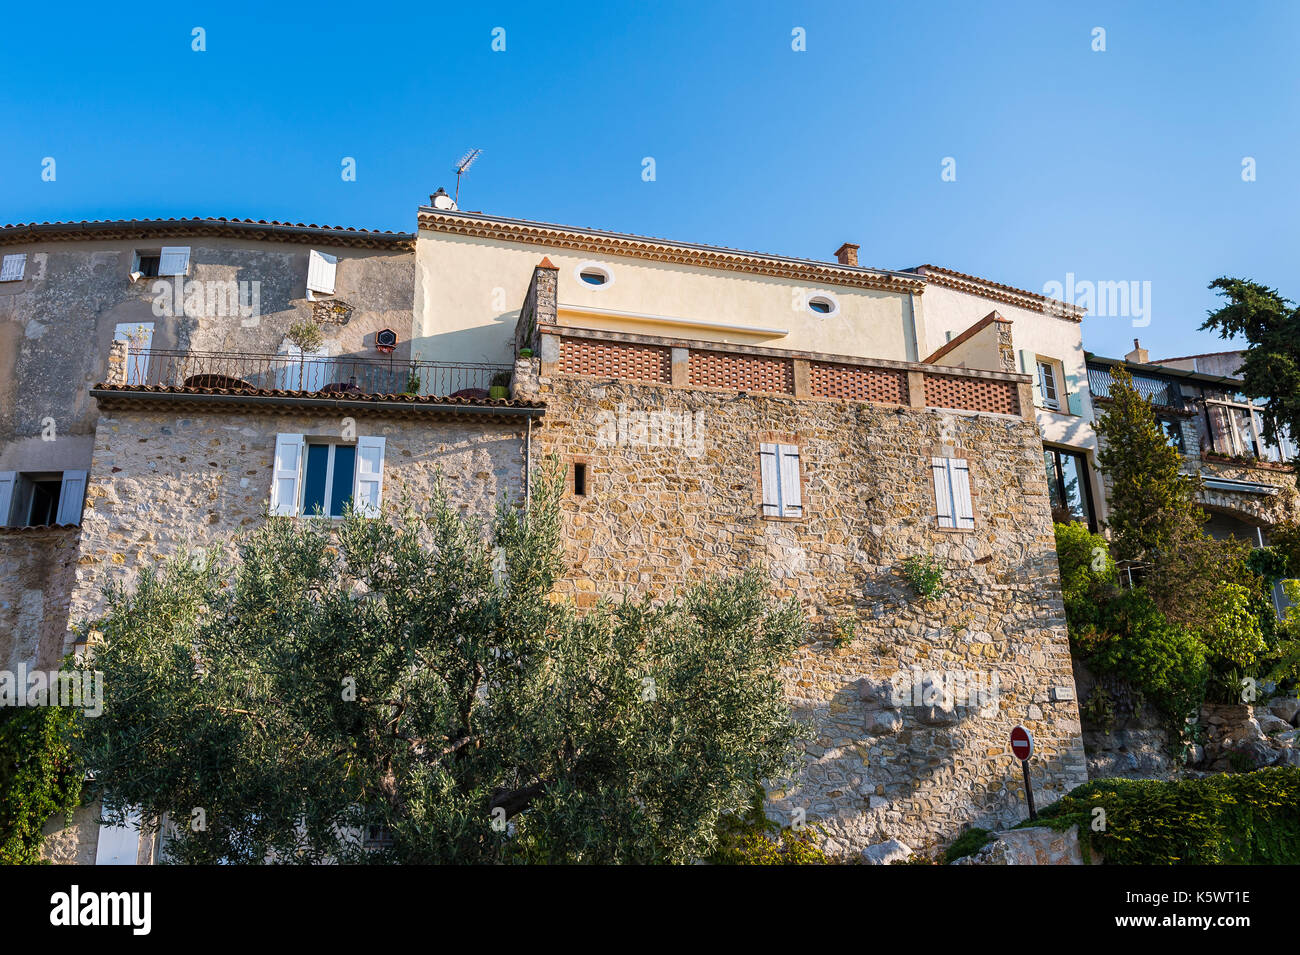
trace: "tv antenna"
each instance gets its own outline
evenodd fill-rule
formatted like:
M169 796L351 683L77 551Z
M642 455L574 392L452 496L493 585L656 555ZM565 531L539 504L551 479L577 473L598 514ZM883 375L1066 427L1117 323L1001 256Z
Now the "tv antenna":
M454 200L458 207L459 203L459 190L462 176L467 173L469 169L482 153L482 149L474 148L465 153L455 165L453 171L456 176L456 190Z

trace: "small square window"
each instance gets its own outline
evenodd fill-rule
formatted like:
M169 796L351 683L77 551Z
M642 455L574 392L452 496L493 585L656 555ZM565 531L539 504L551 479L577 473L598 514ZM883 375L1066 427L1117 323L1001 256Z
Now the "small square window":
M158 277L160 273L161 251L136 251L133 272L147 278Z

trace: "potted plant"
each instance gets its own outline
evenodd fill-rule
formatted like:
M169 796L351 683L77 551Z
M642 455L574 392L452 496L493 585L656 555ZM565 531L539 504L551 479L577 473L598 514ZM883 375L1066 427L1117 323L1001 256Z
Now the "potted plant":
M489 397L493 399L504 399L508 397L508 390L512 375L508 372L502 371L494 375L490 382L489 393Z
M531 358L533 355L533 349L526 347L519 349L518 353L518 357L523 358Z
M421 387L421 380L420 375L416 367L413 364L409 371L405 389L405 394L418 395Z
M299 390L303 387L305 376L305 355L309 352L315 352L323 345L324 337L320 328L315 322L308 320L301 320L291 325L285 337L299 350L300 373L299 378Z

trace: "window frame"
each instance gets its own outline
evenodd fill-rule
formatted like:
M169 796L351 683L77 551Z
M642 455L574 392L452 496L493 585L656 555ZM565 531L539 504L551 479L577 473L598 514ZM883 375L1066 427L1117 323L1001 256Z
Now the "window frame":
M1053 468L1057 485L1056 491L1062 501L1067 501L1066 484L1064 470L1061 465L1061 457L1071 457L1077 459L1080 469L1080 479L1082 500L1087 512L1086 523L1091 533L1097 533L1097 515L1092 490L1091 472L1088 466L1087 455L1076 450L1048 445L1043 445L1044 453L1053 455ZM1045 476L1049 483L1049 511L1052 507L1052 489L1050 485L1052 476L1047 474L1045 469Z

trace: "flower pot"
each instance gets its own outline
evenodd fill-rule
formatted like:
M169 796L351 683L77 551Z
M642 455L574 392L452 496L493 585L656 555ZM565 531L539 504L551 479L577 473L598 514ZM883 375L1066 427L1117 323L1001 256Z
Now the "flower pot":
M492 385L489 389L489 398L494 399L504 399L508 397L508 388L505 386Z

